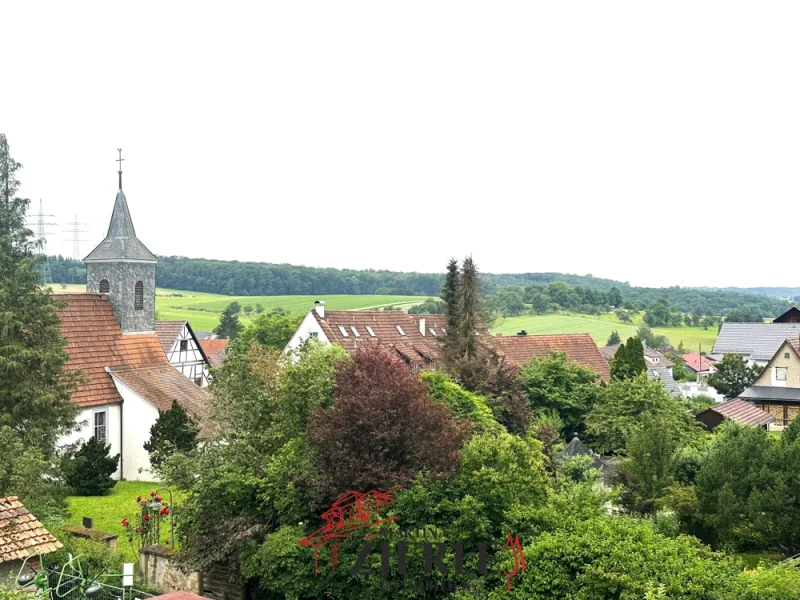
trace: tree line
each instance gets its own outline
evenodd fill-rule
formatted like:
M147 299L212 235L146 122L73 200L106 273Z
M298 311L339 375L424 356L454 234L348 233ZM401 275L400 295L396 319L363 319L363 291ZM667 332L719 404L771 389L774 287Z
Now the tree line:
M483 288L499 312L506 316L523 313L529 306L536 314L559 309L594 314L614 308L641 311L660 299L676 312L703 315L723 316L734 310L762 317L777 316L790 307L787 301L768 296L677 287L659 288L634 287L622 282L583 276L551 273L510 275L484 273L481 277ZM379 270L355 270L307 267L281 264L196 259L174 257L159 257L158 280L159 287L231 295L383 294L437 296L445 276L437 273L403 273ZM50 258L52 276L55 283L85 283L85 267L81 262L60 256Z

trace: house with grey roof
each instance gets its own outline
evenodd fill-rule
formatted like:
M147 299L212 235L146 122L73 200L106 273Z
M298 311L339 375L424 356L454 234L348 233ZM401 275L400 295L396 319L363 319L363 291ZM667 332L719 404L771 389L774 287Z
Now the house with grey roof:
M772 323L723 323L712 353L708 356L713 360L719 360L726 354L737 354L747 359L750 363L765 366L787 339L800 339L800 323L786 322Z
M779 430L789 425L793 419L800 415L800 341L797 337L784 341L765 366L753 385L740 394L739 398L751 402L754 406L775 417L774 422L769 424L769 430Z
M651 380L660 380L665 390L672 396L681 396L683 395L677 383L673 378L671 368L666 368L662 366L658 366L651 364L647 364L647 377Z

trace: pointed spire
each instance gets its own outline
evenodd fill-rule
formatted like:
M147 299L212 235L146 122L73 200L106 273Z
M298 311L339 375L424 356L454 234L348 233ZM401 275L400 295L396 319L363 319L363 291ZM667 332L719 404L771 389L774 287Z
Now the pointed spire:
M117 193L107 234L105 238L89 255L85 257L83 261L110 261L119 260L157 262L157 259L136 236L135 230L125 196L122 190L122 174L121 165L123 160L120 148L120 157L116 160L120 163L119 174L119 189Z

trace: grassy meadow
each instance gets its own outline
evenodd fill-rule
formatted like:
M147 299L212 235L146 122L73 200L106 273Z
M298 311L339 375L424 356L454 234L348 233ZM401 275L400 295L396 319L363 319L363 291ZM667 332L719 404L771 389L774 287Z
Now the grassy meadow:
M255 309L256 304L262 304L266 313L279 306L291 313L303 313L313 306L315 300L325 301L327 310L374 310L391 305L406 309L425 300L425 296L385 295L297 295L275 296L228 296L217 294L156 288L156 318L160 320L189 320L194 331L210 331L218 325L221 311L231 302L238 301L242 307L250 305ZM54 284L53 293L73 293L85 291L85 285L68 285ZM240 315L240 320L244 325L253 320L254 316Z
M543 315L525 315L498 320L492 328L492 332L511 336L524 329L530 335L560 333L589 333L599 346L604 346L611 332L617 330L623 341L636 334L636 329L641 323L641 316L634 317L633 323L622 323L614 314L592 315L547 314ZM695 351L701 343L703 351L711 351L717 336L717 326L706 330L701 327L666 327L662 328L653 328L654 333L666 335L673 346L677 347L681 341L688 350Z
M298 295L276 296L233 296L158 288L156 292L156 315L159 320L189 320L195 331L210 331L218 324L220 312L232 301L237 301L243 306L261 304L266 312L279 306L292 313L302 313L312 307L315 300L324 300L328 310L374 310L391 305L404 309L424 301L424 296L367 295ZM641 323L641 315L635 316L632 323L623 323L612 313L600 315L566 314L525 315L498 320L491 329L493 333L512 335L523 329L531 335L561 333L589 333L600 346L604 345L613 330L617 330L623 341L636 333L636 329ZM703 351L711 351L717 336L717 327L706 330L701 327L662 327L653 329L654 333L666 335L675 348L682 341L687 350L695 351L701 344ZM56 283L53 287L54 293L85 292L85 285L68 285L64 287ZM240 315L242 324L248 324L255 317Z

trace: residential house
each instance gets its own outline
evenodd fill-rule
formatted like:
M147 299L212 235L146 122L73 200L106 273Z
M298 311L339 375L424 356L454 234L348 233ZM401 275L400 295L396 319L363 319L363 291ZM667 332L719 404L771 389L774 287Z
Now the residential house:
M163 349L170 363L179 371L196 384L206 388L209 382L208 371L210 363L198 339L195 335L188 321L157 321L155 323L155 329Z
M736 354L742 356L751 363L762 367L766 365L786 339L797 339L800 334L800 323L786 322L777 323L723 323L712 351L708 357L713 361L720 361L725 354Z
M751 387L744 391L739 397L752 403L759 408L775 417L775 421L768 427L772 430L779 430L789 425L800 412L800 339L795 337L784 341L765 366Z
M45 555L64 547L19 500L16 496L0 498L0 582L6 581L11 577L16 577L25 559L32 555ZM27 562L33 567L40 568L39 559L34 559Z
M672 373L672 369L660 365L652 364L648 364L646 373L649 380L660 380L665 390L672 396L681 396L683 395L678 384L674 379Z
M126 198L122 191L120 171L120 187L116 197L107 236L85 259L87 270L87 293L59 295L65 306L57 310L69 358L65 369L82 372L83 380L70 399L80 408L76 430L63 437L59 443L65 445L95 437L110 446L111 455L121 454L115 478L153 480L148 455L143 447L160 410L168 410L176 399L196 420L203 420L208 393L178 371L169 361L156 330L155 313L155 276L157 259L136 237Z
M698 421L702 423L708 431L712 431L725 421L733 421L745 425L766 428L775 421L775 417L745 400L740 398L721 403L699 412L695 417Z
M800 310L796 307L792 307L781 315L775 318L772 322L775 323L800 323Z
M318 301L306 314L300 325L286 347L287 352L299 348L306 340L313 339L325 344L336 344L348 351L354 351L359 348L377 345L392 350L405 362L415 370L431 368L439 358L439 345L436 339L446 333L446 328L442 328L439 315L409 315L402 311L326 311L324 302ZM429 327L429 322L436 325Z
M716 368L713 363L709 358L698 353L689 353L681 355L681 357L684 361L686 369L689 373L697 376L697 381L704 382L708 376L716 372Z
M577 334L527 335L524 331L515 336L509 336L497 335L491 338L491 344L501 355L505 364L518 367L528 362L532 359L545 357L554 352L564 352L569 360L593 369L600 377L600 381L610 382L610 369L608 363L589 334Z
M226 353L229 340L218 338L204 338L199 341L200 346L208 360L211 367L217 367L221 366L224 360Z
M618 470L613 457L602 457L593 451L587 446L575 435L571 441L556 455L556 460L560 461L579 456L589 456L592 460L592 467L601 471L601 481L604 485L608 486L612 485Z
M648 367L653 366L668 369L671 377L674 363L665 357L665 355L659 351L643 345L643 354ZM600 351L606 360L610 363L619 348L619 345L613 345L600 348Z

